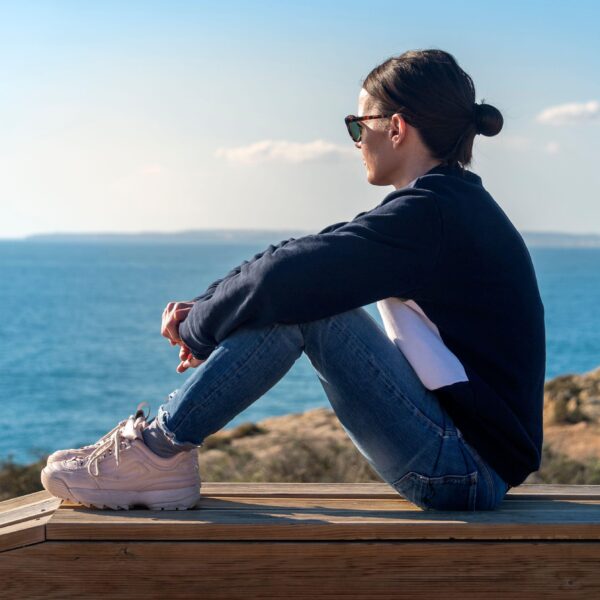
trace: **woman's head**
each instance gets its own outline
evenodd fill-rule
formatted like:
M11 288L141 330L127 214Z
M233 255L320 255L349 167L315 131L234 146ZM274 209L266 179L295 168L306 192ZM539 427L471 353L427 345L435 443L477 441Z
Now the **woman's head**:
M474 85L469 75L460 68L453 56L443 50L409 50L397 57L392 57L373 69L364 80L359 97L359 116L372 115L393 115L382 119L365 120L360 123L362 136L357 145L362 151L370 182L377 185L404 184L437 164L465 167L471 163L474 136L479 133L490 137L499 133L503 125L502 114L490 104L476 104Z

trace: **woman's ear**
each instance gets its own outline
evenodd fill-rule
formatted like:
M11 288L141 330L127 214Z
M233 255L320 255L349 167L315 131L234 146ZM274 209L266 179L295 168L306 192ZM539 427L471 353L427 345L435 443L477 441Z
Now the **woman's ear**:
M389 134L392 144L395 149L401 144L405 137L406 133L406 122L403 118L399 113L395 113L391 118L390 123Z

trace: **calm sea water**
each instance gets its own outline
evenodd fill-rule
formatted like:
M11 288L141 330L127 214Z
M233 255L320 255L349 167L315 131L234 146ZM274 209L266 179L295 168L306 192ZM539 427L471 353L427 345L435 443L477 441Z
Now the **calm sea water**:
M206 245L196 244L166 245L98 243L33 243L0 241L0 386L3 408L0 458L11 456L20 463L34 460L37 453L91 443L135 410L137 403L145 399L152 406L152 415L187 375L176 374L177 352L160 334L160 316L168 301L192 298L231 269L267 246L232 244ZM547 344L547 379L566 372L585 372L600 365L600 248L530 248L546 310ZM278 384L228 425L232 427L242 422L328 405L327 398L304 354ZM365 308L381 323L374 303Z

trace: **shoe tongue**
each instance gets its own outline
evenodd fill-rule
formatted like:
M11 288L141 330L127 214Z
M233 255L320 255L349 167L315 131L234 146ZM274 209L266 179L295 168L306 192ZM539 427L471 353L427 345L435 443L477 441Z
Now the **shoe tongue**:
M121 433L122 437L132 440L138 438L142 438L141 430L145 427L146 423L144 415L137 416L137 412L135 416L130 417L122 428Z
M150 414L150 407L148 403L149 402L143 401L138 404L135 414L133 416L134 420L136 420L140 417L144 417L145 420L147 420ZM144 405L148 407L148 413L146 416L143 409Z

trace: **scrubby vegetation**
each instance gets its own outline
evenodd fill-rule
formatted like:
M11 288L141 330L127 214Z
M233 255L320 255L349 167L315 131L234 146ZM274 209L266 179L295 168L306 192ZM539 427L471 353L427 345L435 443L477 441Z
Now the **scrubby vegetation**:
M40 472L47 462L45 457L31 464L25 465L20 465L16 463L10 457L0 461L0 501L34 492L43 489L40 480Z
M586 484L589 485L600 485L600 460L596 459L584 462L579 462L571 459L561 454L554 452L548 445L544 445L543 452L541 469L536 473L541 483L567 484L576 485Z
M346 444L330 439L317 442L292 436L287 442L281 445L278 452L269 453L259 460L255 452L231 444L221 447L218 453L204 453L200 449L200 461L202 478L207 481L258 482L369 482L381 480L351 443Z

